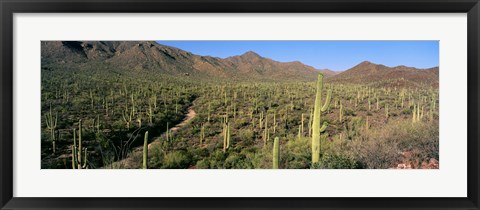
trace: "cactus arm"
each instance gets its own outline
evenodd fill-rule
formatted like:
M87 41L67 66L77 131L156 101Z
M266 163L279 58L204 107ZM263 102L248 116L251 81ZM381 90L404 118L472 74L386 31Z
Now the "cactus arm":
M51 127L50 123L49 125L48 115L44 115L46 125L49 130Z
M320 129L320 133L326 132L325 131L328 126L328 122L324 122L321 128Z
M330 89L327 94L327 97L325 102L322 108L321 107L321 112L325 112L328 108L330 104L331 99L331 95L332 91Z

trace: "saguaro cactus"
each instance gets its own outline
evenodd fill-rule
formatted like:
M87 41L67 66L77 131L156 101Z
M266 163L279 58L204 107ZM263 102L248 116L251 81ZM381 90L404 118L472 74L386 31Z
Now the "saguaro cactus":
M128 109L128 107L125 107L125 109L122 113L122 115L123 119L126 124L127 129L130 129L131 122L132 120L133 112L129 112Z
M73 138L74 143L72 147L72 169L76 169L77 165L78 165L77 158L77 152L76 148L77 150L76 139L76 130L74 127L73 131L73 135L74 139Z
M302 136L304 132L304 115L302 112L301 117L301 132L300 130Z
M389 115L389 113L388 104L385 104L385 112L386 118L388 121Z
M259 129L262 129L263 123L263 110L260 114L259 123Z
M430 122L431 121L433 121L434 116L435 102L433 99L430 104L429 115Z
M301 125L299 125L297 139L300 140L301 138Z
M371 101L369 97L368 99L368 111L372 110L371 109Z
M268 123L268 115L265 115L265 119L264 124L265 122L264 130L264 134L263 138L264 142L264 148L269 140L269 136Z
M228 122L225 122L223 126L224 140L223 150L225 153L228 148L229 148L230 144L230 127Z
M417 122L416 115L416 106L414 103L412 114L412 124Z
M421 109L420 120L422 120L424 115L424 106L422 105Z
M78 147L77 151L78 155L77 160L78 165L78 169L82 169L82 120L79 120L78 138Z
M77 138L76 140L77 133L75 127L73 130L73 134L74 140L73 138L72 155L72 169L86 169L87 167L87 150L86 146L82 151L82 134L81 132L82 128L82 124L80 119L79 123L78 138L78 148L77 145ZM82 155L83 156L83 160L82 157ZM82 154L83 151L83 155Z
M417 121L420 121L421 120L420 115L420 103L418 103L417 108L417 116L416 117Z
M168 142L170 137L169 130L169 124L167 121L166 130L166 141Z
M343 105L340 103L339 117L339 121L342 122L343 120Z
M87 148L84 148L84 159L82 168L86 169L87 167Z
M201 128L200 137L200 146L202 146L205 136L205 124L202 124Z
M230 126L227 122L227 150L230 146L230 141L231 135L230 130Z
M279 149L280 151L279 146L279 138L277 137L276 136L274 140L273 155L273 164L272 168L274 169L278 169L279 167L279 152L280 154Z
M153 113L154 115L152 108L151 102L149 102L149 108L147 113L148 117L148 121L150 125L153 123Z
M276 131L276 123L277 125L276 118L276 111L274 111L273 118L273 132L275 135Z
M329 123L325 122L320 128L321 122L321 113L327 110L330 103L331 95L331 90L328 91L326 100L322 108L321 105L322 99L323 81L323 74L319 73L317 84L316 96L315 100L314 113L312 131L312 163L318 163L320 155L320 137L321 133L325 131Z
M148 167L148 131L146 131L144 137L143 154L143 169L147 169Z
M211 110L211 102L210 104L209 102L208 107L207 122L210 122L211 114L210 116Z
M47 128L50 130L51 134L52 143L53 153L57 152L56 151L56 144L55 133L57 125L58 113L55 114L55 118L53 117L52 110L51 106L50 105L50 110L48 114L45 115L45 120Z
M96 131L97 134L100 133L100 120L99 115L97 115L97 119L95 120L94 118L94 124Z
M369 125L369 118L367 115L365 125L365 129L368 130L370 126Z

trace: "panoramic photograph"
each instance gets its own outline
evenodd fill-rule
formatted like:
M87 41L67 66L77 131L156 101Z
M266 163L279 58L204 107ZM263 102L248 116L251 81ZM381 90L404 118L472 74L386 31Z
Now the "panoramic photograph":
M69 41L41 41L41 153L41 169L392 169L439 169L439 41L392 41L161 41Z

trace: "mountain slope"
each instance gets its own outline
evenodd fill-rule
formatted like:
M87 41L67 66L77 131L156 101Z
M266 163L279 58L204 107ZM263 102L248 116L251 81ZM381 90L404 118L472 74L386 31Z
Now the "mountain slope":
M83 42L75 41L49 41L47 42L42 42L42 64L63 63L70 63L87 64L91 62L96 62L105 63L124 71L145 71L157 73L163 73L172 75L193 76L200 78L216 78L270 81L285 81L289 80L308 81L314 81L319 72L323 72L328 77L335 74L328 70L318 70L310 66L297 62L280 62L267 58L262 57L254 52L249 51L242 55L229 57L224 59L208 56L200 56L180 49L159 44L152 41L129 41L125 42L117 41L87 41Z
M437 67L426 69L420 69L404 66L389 67L380 64L376 64L366 61L365 61L347 70L327 79L327 81L335 83L354 84L374 84L380 86L390 85L391 86L419 86L426 85L434 87L438 87L439 79L439 68Z

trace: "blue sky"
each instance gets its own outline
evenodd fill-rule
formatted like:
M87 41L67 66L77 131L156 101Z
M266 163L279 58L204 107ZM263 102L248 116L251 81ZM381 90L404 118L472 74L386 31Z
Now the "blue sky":
M240 55L248 51L253 51L264 57L283 62L298 61L314 67L318 69L322 69L326 68L337 71L342 71L352 67L361 62L366 60L374 63L383 64L391 67L401 65L409 66L419 68L427 68L434 67L439 65L439 41L157 41L158 43L179 48L199 55L225 58L231 56Z

